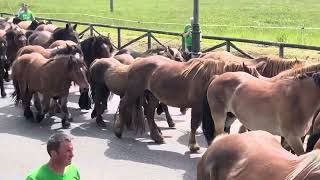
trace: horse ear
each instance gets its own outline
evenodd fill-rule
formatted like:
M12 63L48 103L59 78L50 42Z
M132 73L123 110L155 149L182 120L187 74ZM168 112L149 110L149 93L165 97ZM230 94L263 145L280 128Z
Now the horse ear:
M171 55L174 56L175 55L174 50L169 47L171 46L168 46L168 50Z
M70 28L70 24L68 23L67 22L66 27L65 29L69 29Z
M84 35L84 33L80 35L79 34L79 38L82 39Z
M249 67L248 69L248 66L243 62L242 61L243 71L249 74L251 74L251 71Z
M76 31L77 25L76 23L73 27L73 30Z

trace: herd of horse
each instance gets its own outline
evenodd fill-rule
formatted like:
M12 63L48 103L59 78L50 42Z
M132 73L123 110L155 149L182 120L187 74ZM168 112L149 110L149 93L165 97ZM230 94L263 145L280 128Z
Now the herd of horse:
M320 150L311 150L320 146L320 121L318 115L320 108L320 64L311 64L303 60L282 59L274 56L263 56L253 59L242 58L225 51L210 52L191 59L191 55L171 47L153 49L142 53L126 49L116 50L108 36L94 36L81 40L76 30L77 25L66 24L65 27L58 27L52 24L38 21L14 21L0 20L0 87L2 97L6 96L3 80L12 80L14 91L12 95L17 105L22 104L24 117L40 123L47 115L62 112L62 128L68 128L72 119L67 107L68 96L72 81L80 87L79 105L81 109L90 109L94 105L91 116L96 119L97 126L106 126L102 116L113 94L120 96L119 115L115 120L113 129L116 136L120 138L125 129L132 129L139 133L144 133L147 122L151 139L158 143L165 143L162 133L155 121L155 113L165 112L169 128L175 126L167 106L180 107L182 112L191 107L191 128L188 145L191 153L198 152L200 148L195 137L200 124L209 146L198 164L197 180L213 180L223 179L227 180L256 179L320 179ZM236 118L243 124L241 134L226 135ZM309 134L307 151L312 151L305 154L302 140ZM281 143L276 140L274 135L282 136ZM31 109L31 103L36 108L35 116ZM290 148L293 153L302 156L296 156L289 152Z

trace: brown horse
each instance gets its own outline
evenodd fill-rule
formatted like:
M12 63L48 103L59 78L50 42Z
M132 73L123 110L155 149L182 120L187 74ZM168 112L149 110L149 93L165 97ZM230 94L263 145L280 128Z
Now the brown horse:
M72 46L66 45L65 47L59 48L50 49L46 49L41 46L35 45L30 45L23 47L18 51L17 56L17 57L21 56L25 54L29 54L35 52L41 54L43 57L48 59L53 57L57 55L58 54L70 55L74 55L78 53L80 57L78 58L83 58L83 54L80 45L70 45Z
M47 48L52 49L58 47L65 47L67 45L71 46L72 45L76 45L78 44L74 42L69 40L58 40L56 41L55 41Z
M89 86L86 76L86 66L82 59L76 58L80 55L59 55L49 59L45 59L41 54L35 53L21 55L13 64L12 69L12 77L15 90L14 96L18 99L22 99L22 102L24 110L24 116L27 118L33 118L33 114L30 108L30 101L33 95L35 95L35 106L38 111L36 119L39 123L43 119L45 115L49 110L50 98L57 98L61 100L62 110L64 114L62 121L62 126L67 129L70 125L71 116L67 108L67 99L72 80L80 86L80 88L88 90Z
M272 134L264 131L253 131L240 134L235 134L217 137L204 154L198 164L197 169L197 180L268 180L272 179L276 180L315 180L320 179L320 150L314 150L314 151L301 156L294 155L286 151Z
M48 31L34 31L28 38L28 44L31 45L39 45L45 47L43 48L48 48L54 41L59 40L70 40L76 43L79 43L79 39L78 35L75 30L77 25L74 25L73 28L70 24L66 24L66 27L64 28L59 28L55 29L52 33Z
M104 111L104 107L106 107L110 92L113 92L121 97L124 95L125 89L127 86L127 76L129 65L133 63L134 59L130 54L126 53L120 54L113 57L115 58L106 58L98 59L94 61L90 68L90 74L91 80L90 80L92 91L92 95L94 98L95 105L91 115L92 118L97 117L96 120L97 124L101 126L106 126L102 119L102 115ZM165 52L162 54L172 58L179 61L181 59L176 57L178 55ZM168 111L166 115L169 126L175 125L174 124L170 115ZM148 97L153 96L150 94L145 95L148 96L147 99L150 100Z
M47 31L53 33L58 27L56 25L52 24L42 24L38 26L35 30L36 31Z
M251 130L265 130L276 135L284 137L295 153L300 155L304 152L301 139L307 132L311 125L313 116L316 113L320 106L318 89L320 76L320 73L309 73L292 77L288 76L306 72L320 71L320 65L313 65L289 72L280 73L277 77L283 77L275 81L265 81L244 73L226 73L218 77L209 84L207 95L207 99L210 109L205 108L207 112L203 119L203 129L209 144L214 136L223 133L225 125L229 126L235 120L226 116L230 113L239 119L242 124ZM283 78L285 73L287 78ZM307 88L308 93L304 93ZM213 126L214 121L215 129Z
M191 131L189 141L189 147L191 152L199 151L199 146L196 144L195 133L201 122L202 112L202 102L205 97L207 87L215 75L231 71L240 71L244 70L243 65L227 63L226 62L213 60L196 58L186 62L182 62L168 61L164 58L160 58L157 56L149 56L151 57L142 58L134 62L130 67L128 74L128 83L124 97L121 99L119 109L119 117L116 121L114 130L117 137L121 137L123 129L123 125L126 123L128 114L129 110L125 108L131 108L135 103L138 108L137 103L146 91L151 92L155 98L166 104L176 107L192 108L191 115ZM154 111L158 103L148 104L148 109L145 110L149 125L151 138L157 142L163 142L163 138L157 126L154 121Z
M220 51L216 52L212 52L204 54L199 57L206 58L210 58L223 61L230 62L234 62L243 63L243 62L248 66L252 66L256 68L261 75L267 77L271 77L275 76L281 72L292 68L295 66L300 65L305 65L306 61L294 59L284 59L277 57L279 56L270 55L260 56L254 59L248 59L240 57L234 55L229 52L223 51Z

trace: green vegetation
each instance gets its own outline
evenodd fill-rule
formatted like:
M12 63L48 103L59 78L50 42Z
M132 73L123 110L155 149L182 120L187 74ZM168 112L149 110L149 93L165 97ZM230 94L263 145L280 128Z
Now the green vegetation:
M320 3L319 0L266 0L262 1L252 0L200 0L200 21L203 34L210 35L233 37L293 43L312 45L320 45ZM114 0L114 13L109 12L109 0L96 0L92 1L82 0L57 0L53 1L35 0L29 0L30 9L38 16L89 22L94 22L117 25L135 27L139 27L162 30L177 32L182 32L185 24L189 23L189 17L192 16L193 4L193 0ZM5 12L16 12L22 0L2 0L0 3L0 11ZM287 28L266 28L268 27L289 27ZM319 29L308 29L310 28L319 28Z

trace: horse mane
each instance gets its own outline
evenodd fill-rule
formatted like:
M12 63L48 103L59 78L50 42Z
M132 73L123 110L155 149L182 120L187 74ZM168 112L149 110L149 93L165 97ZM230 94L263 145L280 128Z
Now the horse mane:
M226 72L230 72L239 71L243 70L243 65L235 62L228 62L217 60L211 59L195 58L190 61L189 60L190 64L182 73L182 74L185 78L190 75L192 74L194 79L196 77L195 76L199 75L208 80L214 75L218 75L223 73Z
M260 73L267 77L272 77L277 75L278 74L283 71L294 67L298 67L305 64L306 63L305 61L295 60L285 60L279 57L271 55L267 55L269 56L261 56L253 60L257 62L257 63L262 62L266 63L266 65Z
M286 77L295 76L303 74L310 72L315 72L320 71L320 64L313 64L305 66L301 65L297 65L292 68L282 72L270 79L274 80L282 79ZM300 75L298 79L301 79L301 77Z
M310 175L313 173L311 172L320 171L320 150L314 150L312 151L306 155L306 156L296 167L286 178L285 180L293 180L298 177L302 175L304 176L303 178L299 177L302 179L305 179Z

